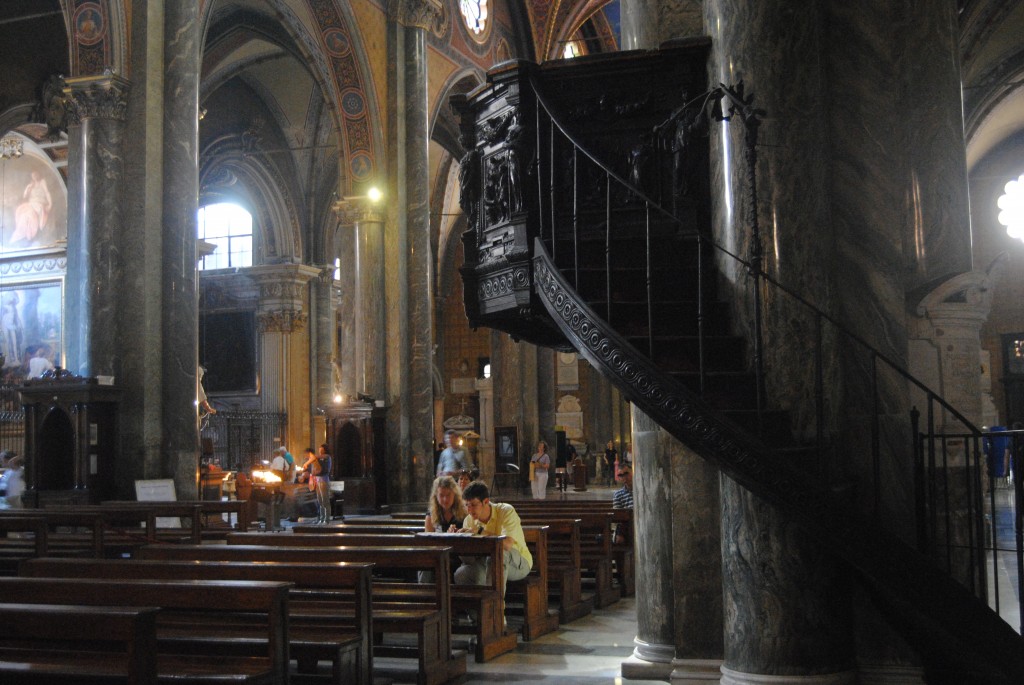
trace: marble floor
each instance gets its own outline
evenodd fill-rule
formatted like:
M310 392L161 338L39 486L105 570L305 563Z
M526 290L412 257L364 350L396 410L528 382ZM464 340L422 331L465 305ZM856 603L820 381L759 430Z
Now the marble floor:
M636 624L635 599L625 598L610 607L594 611L591 615L561 627L558 631L529 642L520 642L516 650L481 664L468 657L468 674L452 682L456 685L469 685L479 683L543 683L553 685L616 685L622 683L633 685L651 685L660 681L625 680L620 677L622 663L632 655ZM384 669L394 685L414 683L413 672L402 673L389 669L389 659L375 659L375 667ZM454 636L455 645L466 647L463 636Z

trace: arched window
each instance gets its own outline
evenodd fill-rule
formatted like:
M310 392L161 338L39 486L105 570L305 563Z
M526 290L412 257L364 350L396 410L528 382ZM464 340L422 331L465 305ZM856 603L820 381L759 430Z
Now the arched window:
M198 212L198 220L197 237L215 245L216 249L213 253L204 257L199 266L199 270L207 270L253 266L253 239L252 216L249 212L240 206L232 203L219 203L202 206Z

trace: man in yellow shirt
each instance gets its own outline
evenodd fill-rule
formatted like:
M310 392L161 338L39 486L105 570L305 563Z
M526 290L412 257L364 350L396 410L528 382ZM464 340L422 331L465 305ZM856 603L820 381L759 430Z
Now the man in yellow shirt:
M491 503L487 486L482 481L473 481L463 491L463 499L468 512L460 532L492 536L505 535L503 561L505 582L519 580L529 574L533 563L532 555L526 545L520 518L513 506L507 503ZM456 584L485 584L491 559L472 558L463 562L454 575Z

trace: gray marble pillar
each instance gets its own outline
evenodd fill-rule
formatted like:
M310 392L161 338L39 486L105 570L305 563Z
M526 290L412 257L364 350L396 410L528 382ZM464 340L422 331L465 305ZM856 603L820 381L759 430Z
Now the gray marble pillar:
M385 287L384 214L364 199L341 202L343 229L353 231L353 334L354 392L361 392L378 399L384 399L386 390L386 312L384 300L381 296Z
M403 291L398 296L398 359L400 378L396 417L392 416L392 426L398 426L397 458L401 461L398 471L399 498L407 499L426 498L433 478L433 370L432 261L429 231L429 150L426 31L441 19L442 11L439 4L430 0L390 0L388 10L393 39L390 69L396 81L396 147L393 151L396 163L395 198L397 205L397 248Z
M346 222L343 206L336 205L335 210L339 213L340 224L337 236L337 246L340 276L338 283L339 297L337 306L338 326L340 330L337 357L332 362L337 364L341 394L345 397L355 396L356 378L356 352L355 327L356 305L355 256L355 239L354 232ZM386 302L383 290L380 296L384 307Z
M198 352L198 334L195 243L198 200L198 110L201 30L198 3L166 3L164 8L163 133L163 193L161 259L162 306L160 326L163 340L162 359L162 451L167 471L174 477L178 498L189 499L198 497L198 418L196 409Z
M498 427L517 426L520 446L520 465L524 471L530 456L534 453L538 439L553 440L553 434L545 436L541 429L537 398L538 388L538 377L537 348L531 344L513 341L508 334L492 330L491 339L491 358L493 397L494 425ZM549 433L552 427L547 427Z
M758 183L766 272L808 298L898 363L908 358L907 305L925 283L934 283L971 267L960 97L958 82L955 5L944 0L869 0L855 6L836 0L798 6L784 0L705 0L705 24L713 40L709 82L742 83L766 114L760 133ZM834 463L843 476L868 484L871 476L871 357L857 354L848 340L825 333L826 416L823 431L835 446ZM753 615L739 609L727 616L727 667L762 669L755 673L824 674L831 668L840 675L850 665L840 646L853 642L851 636L817 632L816 625L786 611L780 612L779 641L771 643L751 637ZM813 319L774 295L765 310L769 404L789 408L798 437L812 435L816 425L809 392L813 385ZM713 228L717 241L741 255L748 255L750 222L740 121L712 127ZM898 525L910 519L912 472L908 449L908 387L895 373L878 377L881 402L881 517ZM812 590L825 606L837 595L817 568L814 548L797 539L790 546L805 558L780 557L765 549L763 557L779 587L796 587L804 576L821 580ZM771 511L741 500L734 491L726 504L744 512L733 520L753 527L764 540L782 539L793 532ZM749 285L743 270L722 262L722 284L737 304L737 320L749 325ZM727 574L727 594L762 607L779 600L757 594L755 576L734 571ZM838 644L820 648L835 659L831 665L798 649L795 634L802 632L812 639L829 636ZM847 607L835 604L832 625L848 625ZM727 555L746 550L739 541L726 546L726 566L742 562Z
M67 79L67 91L69 106L68 268L65 293L67 368L80 376L108 375L118 377L121 372L118 354L124 340L119 334L119 308L124 293L119 284L125 261L120 248L131 236L126 236L121 209L124 173L123 141L129 82L115 75L106 75Z
M796 523L785 519L776 510L725 476L721 480L722 544L725 629L726 638L722 683L732 685L773 682L788 683L798 676L801 682L836 685L857 683L849 602L852 581L823 550L804 535Z
M621 5L621 30L622 50L643 49L655 49L663 42L671 39L703 34L701 7L701 0L676 0L672 2L665 2L661 0L622 0Z
M642 412L632 409L636 552L637 610L638 626L633 657L622 664L623 677L635 679L669 679L678 685L718 682L723 653L721 538L716 519L720 506L718 471L678 442Z
M331 265L320 266L317 276L311 280L311 295L313 323L311 334L312 357L311 362L311 376L313 388L312 400L315 405L322 407L333 402L336 394L340 389L340 378L336 379L336 364L334 344L335 331L336 293L337 288L334 277L335 266Z

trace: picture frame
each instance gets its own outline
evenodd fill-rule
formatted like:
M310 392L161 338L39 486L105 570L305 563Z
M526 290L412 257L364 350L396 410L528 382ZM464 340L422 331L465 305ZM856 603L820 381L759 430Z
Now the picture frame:
M41 351L53 367L64 366L63 350L63 280L56 279L43 281L6 283L0 284L0 353L4 355L3 376L5 383L18 382L29 377L32 358ZM43 367L36 365L37 371Z
M255 394L258 388L257 371L257 338L255 312L251 311L206 312L200 316L199 343L199 360L206 370L203 380L203 387L208 396L231 394Z

